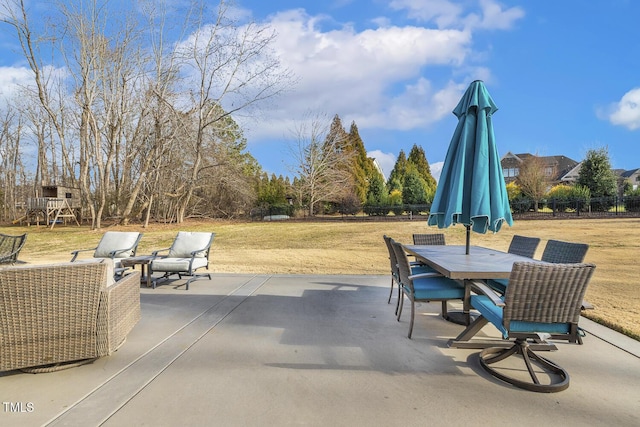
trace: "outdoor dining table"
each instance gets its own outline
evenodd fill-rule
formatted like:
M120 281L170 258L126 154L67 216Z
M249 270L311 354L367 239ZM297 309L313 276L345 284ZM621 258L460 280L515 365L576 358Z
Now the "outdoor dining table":
M508 279L510 275L514 262L543 262L526 257L479 246L470 246L468 256L466 252L466 245L404 245L407 252L423 263L428 265L435 270L446 277L456 280L465 281L465 294L463 305L464 322L468 327L454 339L450 340L448 346L458 348L482 348L499 345L495 340L470 340L489 322L481 315L471 322L470 309L471 281L476 280L501 279Z

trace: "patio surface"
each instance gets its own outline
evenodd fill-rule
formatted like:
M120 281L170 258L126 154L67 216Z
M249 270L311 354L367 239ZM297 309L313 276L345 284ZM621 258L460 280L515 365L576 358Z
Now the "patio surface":
M395 303L388 306L389 276L215 275L212 279L193 282L188 291L173 286L185 281L164 284L155 289L141 288L142 318L117 353L80 367L48 374L0 373L0 397L3 402L0 425L5 426L213 426L274 426L297 425L324 426L436 426L477 425L640 426L640 343L582 318L581 326L588 331L582 346L558 341L559 350L545 355L570 371L571 387L560 393L542 394L523 391L490 378L480 367L474 350L448 348L446 343L464 328L439 318L440 303L420 304L412 341L407 338L409 309L398 324L393 315ZM495 328L488 324L480 334L496 337Z

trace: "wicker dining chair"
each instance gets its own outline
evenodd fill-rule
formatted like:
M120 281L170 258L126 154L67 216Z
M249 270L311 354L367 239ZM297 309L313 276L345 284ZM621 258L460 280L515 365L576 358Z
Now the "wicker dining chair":
M542 261L553 263L581 263L583 262L589 247L588 244L576 243L554 240L549 240L546 245L541 258Z
M469 283L478 294L470 296L470 305L500 331L504 339L515 338L513 345L509 348L493 347L483 350L479 355L481 366L491 375L517 387L536 392L556 392L566 389L569 385L569 376L566 370L553 362L538 355L531 348L530 342L539 343L545 339L558 337L564 335L569 340L577 334L578 324L583 298L595 268L594 264L546 264L531 262L516 262L513 266L505 296L500 296L479 280ZM500 368L490 366L507 359L514 355L519 355L525 363L530 379L523 375L514 378L515 370L513 363L504 362ZM542 376L548 380L542 381Z
M537 248L540 242L540 238L522 236L520 235L513 235L508 251L510 253L530 258L534 257ZM487 281L488 285L499 292L504 293L508 284L508 279L491 279Z
M414 245L445 245L445 235L442 233L431 233L429 234L414 234L412 235Z
M399 322L402 313L404 297L405 295L411 302L411 318L409 327L408 338L412 337L415 315L415 302L421 302L442 301L441 315L445 318L447 317L447 302L450 300L463 300L465 292L464 285L454 280L445 277L437 273L427 272L429 273L413 274L410 263L404 248L399 242L393 242L392 246L395 252L398 266L400 288L402 292L399 302L398 317Z
M397 316L400 299L402 295L402 293L398 268L398 264L395 252L393 248L394 239L384 234L383 238L387 247L389 254L391 277L391 285L388 300L388 304L390 303L394 290L397 285L398 293L398 299L397 299L395 312ZM435 272L428 267L412 261L410 264L412 274L419 274L429 272Z
M534 257L536 250L540 242L540 238L522 236L520 235L513 235L508 251L510 253L530 258Z

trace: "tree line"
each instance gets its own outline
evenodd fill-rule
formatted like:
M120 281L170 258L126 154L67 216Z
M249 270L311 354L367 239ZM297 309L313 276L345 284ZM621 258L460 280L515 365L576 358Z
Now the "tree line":
M231 2L221 0L212 4L203 0L180 2L146 0L115 10L109 0L71 0L48 8L46 21L39 18L26 0L0 0L0 22L23 58L31 81L21 85L0 106L1 217L4 221L18 218L26 198L42 197L41 187L57 185L80 190L83 215L97 229L107 217L125 225L133 221L183 222L187 217L215 217L232 218L245 215L255 206L290 204L313 215L331 210L331 206L348 205L350 211L381 203L411 203L426 200L436 187L422 148L414 147L407 159L402 151L387 183L367 153L355 122L346 132L337 114L332 121L313 118L298 125L290 149L292 179L267 175L250 152L237 117L256 115L281 93L294 87L296 77L281 65L271 46L277 34L269 27L237 20Z
M260 170L258 163L246 150L246 138L234 117L253 114L264 104L292 86L295 77L281 65L270 46L276 35L271 28L248 22L239 22L229 2L222 0L215 4L202 0L180 3L153 0L117 4L117 9L107 0L73 0L49 6L47 20L39 20L24 0L0 0L0 21L23 57L32 82L19 87L0 111L0 148L3 219L15 218L19 204L28 197L37 197L42 185L56 185L80 189L85 217L89 218L93 227L100 228L102 219L113 217L124 225L133 220L179 222L190 216L231 216L250 207L255 202L255 182Z
M587 206L593 211L605 212L612 208L617 200L624 196L633 197L640 196L640 190L634 190L628 182L619 180L611 166L607 147L589 149L581 164L576 183L556 183L552 181L541 158L537 156L532 156L523 161L519 169L519 173L516 180L507 185L507 191L513 212L525 212L531 210L536 212L543 207L553 204L556 210L576 209L580 210ZM635 202L630 209L635 209Z
M362 211L372 215L380 214L378 207L390 205L400 207L404 204L417 205L431 201L435 192L436 184L423 148L414 143L408 157L401 149L387 181L373 159L368 156L356 123L352 121L348 133L336 113L329 126L322 117L312 117L299 125L295 132L295 140L290 144L291 162L289 166L294 175L293 181L281 176L263 174L258 185L258 206L273 212L292 214L299 211L309 215L340 213L353 215Z

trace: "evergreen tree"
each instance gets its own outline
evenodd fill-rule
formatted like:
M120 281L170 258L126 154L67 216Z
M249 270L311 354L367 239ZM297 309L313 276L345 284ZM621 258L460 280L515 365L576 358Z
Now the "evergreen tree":
M366 201L368 205L377 206L387 205L387 193L386 188L383 177L379 174L374 174L369 183L367 194Z
M270 178L266 173L263 173L258 182L257 196L259 204L278 205L283 205L287 203L287 196L290 190L290 185L287 177L287 181L281 174L278 178L273 173Z
M387 187L390 192L394 190L398 190L402 191L402 185L403 185L408 164L406 156L403 150L400 150L399 154L393 169L390 174L387 183Z
M422 204L426 203L427 193L427 185L415 166L409 165L406 172L403 184L402 198L404 204Z
M588 150L585 160L582 162L577 182L577 184L589 189L592 198L602 198L600 202L592 203L593 210L605 211L609 209L613 204L612 200L606 200L606 198L610 198L617 195L617 178L611 167L607 148Z
M325 147L329 147L336 152L349 151L349 136L346 132L342 124L340 117L336 114L333 119L328 132L324 143Z
M354 173L356 161L355 154L350 135L345 130L338 114L336 114L333 119L324 144L324 150L333 150L336 157L343 160L336 166L345 181L343 190L341 192L341 201L357 199L361 204L363 200L363 196L357 193L356 187L357 187ZM338 200L333 200L329 202L338 202Z
M364 144L360 136L356 123L352 122L348 136L349 140L349 148L354 151L351 171L354 180L355 192L363 204L367 199L367 193L371 181L375 176L380 174L374 164L372 159L368 157Z
M423 148L418 146L419 145L414 144L410 152L408 157L407 162L415 167L417 171L424 181L427 187L427 190L434 193L437 185L435 178L431 175L430 167L428 162Z

